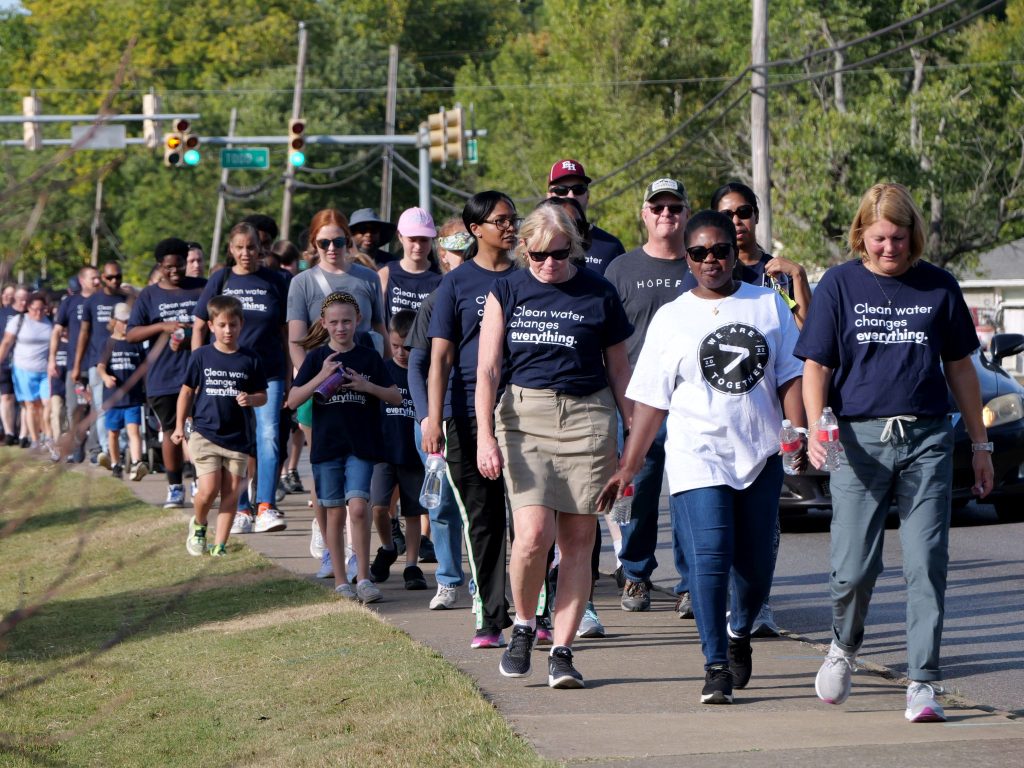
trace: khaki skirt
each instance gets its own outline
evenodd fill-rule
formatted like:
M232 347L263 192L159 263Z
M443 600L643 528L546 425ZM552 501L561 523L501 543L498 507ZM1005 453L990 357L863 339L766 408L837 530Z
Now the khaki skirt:
M528 389L509 384L505 391L496 413L496 437L505 460L504 481L511 510L533 505L546 506L560 512L597 515L596 502L602 488L616 470L616 408L611 390L606 388L588 396L567 395L551 390Z

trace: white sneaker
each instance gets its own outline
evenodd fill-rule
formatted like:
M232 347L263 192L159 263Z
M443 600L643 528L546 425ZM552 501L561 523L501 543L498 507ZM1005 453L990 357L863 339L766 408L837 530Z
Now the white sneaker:
M906 696L907 705L905 713L905 717L908 721L916 723L923 722L946 722L946 717L943 709L934 696L936 692L931 684L920 682L911 682L908 688Z
M454 586L447 586L439 583L437 589L435 596L430 600L429 607L430 610L448 610L454 608L456 604L458 596L458 588Z
M381 591L370 579L365 579L356 585L356 594L359 600L365 604L380 601L383 596Z
M311 522L311 538L309 551L311 556L316 559L320 559L325 551L326 547L317 519L315 517Z
M148 466L141 461L132 464L129 471L129 480L136 482L141 481L148 473Z
M358 599L356 592L350 584L346 583L337 586L335 589L335 593L346 599L354 601Z
M816 676L815 683L816 694L823 702L831 704L842 704L849 696L852 685L852 674L855 670L855 655L848 655L833 641L826 657Z
M198 493L198 485L197 481L193 479L190 483L190 498L194 501Z
M251 513L239 509L234 516L230 533L233 534L248 534L253 532L253 519Z
M259 513L256 518L254 527L254 531L258 533L281 531L287 529L287 524L284 519L282 514L274 508L270 507Z

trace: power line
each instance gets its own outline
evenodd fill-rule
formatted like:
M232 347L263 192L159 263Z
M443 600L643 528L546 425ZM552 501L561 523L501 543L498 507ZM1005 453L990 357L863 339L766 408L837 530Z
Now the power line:
M343 179L336 181L327 183L317 184L295 180L294 182L295 189L325 190L337 188L345 185L365 174L378 163L382 161L382 157L378 156L373 158L368 162L357 172Z

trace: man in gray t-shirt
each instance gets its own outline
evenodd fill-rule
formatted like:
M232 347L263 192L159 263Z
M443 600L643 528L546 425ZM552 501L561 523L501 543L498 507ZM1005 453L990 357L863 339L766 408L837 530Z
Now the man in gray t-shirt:
M640 215L648 231L648 240L643 246L617 257L608 267L604 276L617 288L629 320L636 329L626 344L630 363L635 366L651 321L658 309L680 296L684 277L688 272L683 235L690 211L687 194L682 183L672 179L657 179L647 187ZM655 555L658 531L658 511L664 470L666 429L663 424L646 456L644 466L634 479L634 492L631 523L621 528L622 537L619 557L625 582L621 605L626 611L646 611L650 608L649 579L658 564ZM690 618L688 574L680 543L673 534L674 560L681 579L675 589L678 599L676 609L680 617Z

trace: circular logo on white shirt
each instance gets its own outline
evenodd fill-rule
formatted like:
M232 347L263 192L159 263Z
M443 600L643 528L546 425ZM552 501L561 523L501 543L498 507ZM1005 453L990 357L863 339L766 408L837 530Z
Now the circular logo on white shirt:
M755 327L742 323L731 323L722 326L705 336L699 347L700 370L706 382L714 389L725 394L740 395L749 392L763 379L769 360L769 347L765 336Z

